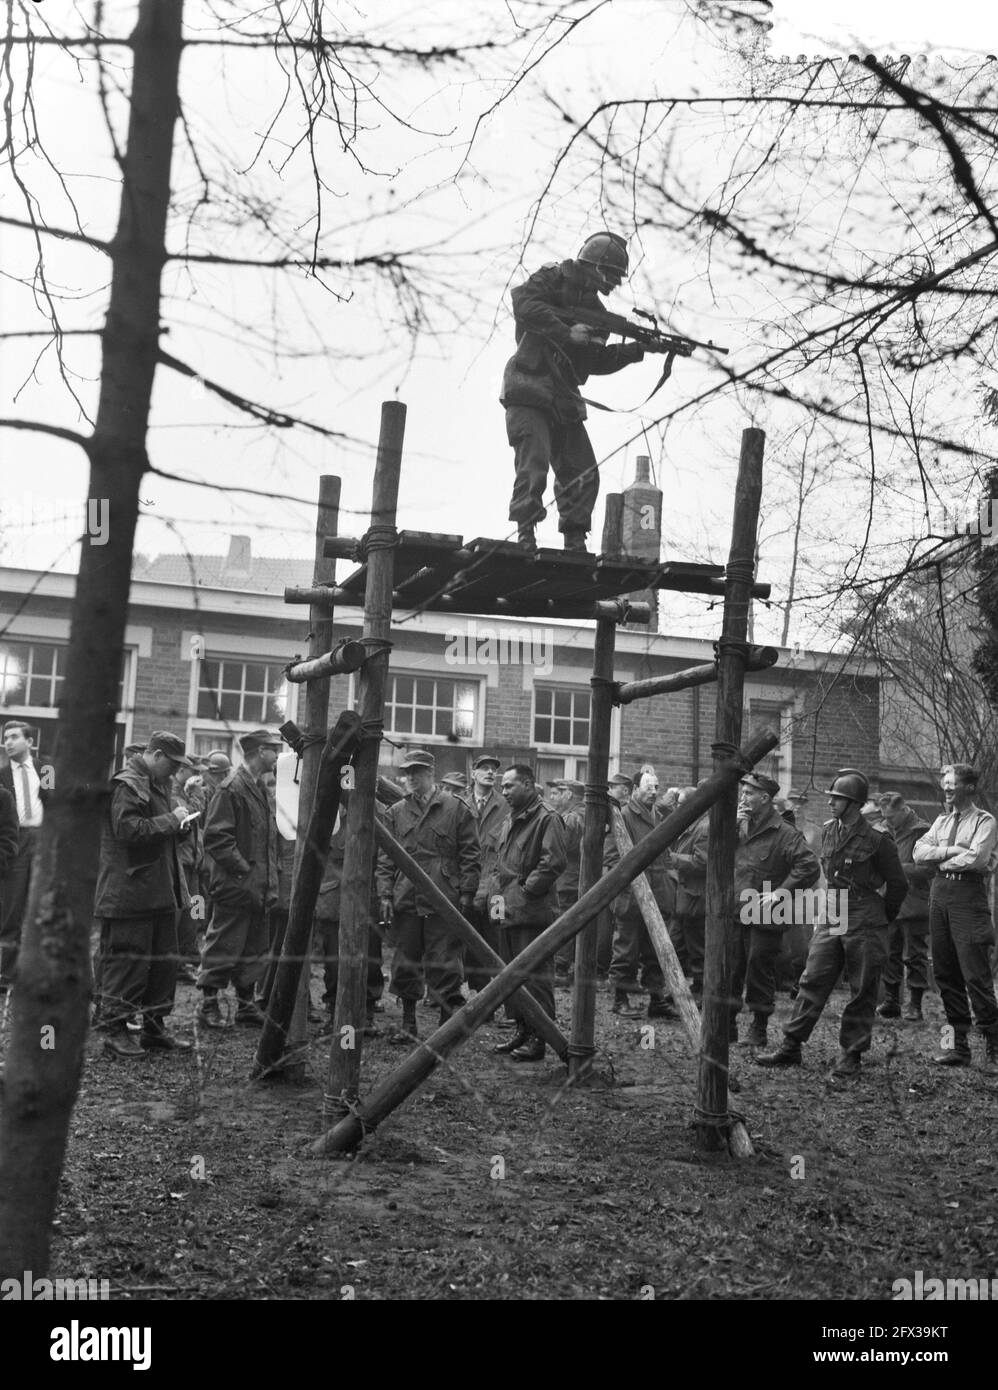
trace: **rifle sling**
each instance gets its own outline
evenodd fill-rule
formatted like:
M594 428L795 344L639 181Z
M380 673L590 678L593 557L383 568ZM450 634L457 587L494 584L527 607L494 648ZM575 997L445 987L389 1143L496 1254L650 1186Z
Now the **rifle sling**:
M587 405L607 413L634 413L642 408L656 395L659 390L670 377L676 353L672 351L666 355L663 370L658 380L649 395L637 407L627 408L613 408L584 396L580 397Z

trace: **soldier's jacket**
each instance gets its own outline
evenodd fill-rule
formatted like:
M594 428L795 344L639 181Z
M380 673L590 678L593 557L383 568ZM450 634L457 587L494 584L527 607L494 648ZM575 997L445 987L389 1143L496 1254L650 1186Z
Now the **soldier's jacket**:
M577 900L579 892L581 861L581 849L585 818L585 807L582 802L572 806L561 816L565 833L566 867L555 884L559 905L563 907L569 906Z
M904 820L899 826L880 825L876 828L889 835L894 839L902 869L908 882L908 892L897 915L898 921L927 920L929 909L928 904L931 882L938 868L938 863L915 863L912 856L915 843L929 831L929 825L920 819L909 807Z
M706 813L680 836L671 854L671 867L677 873L678 885L676 900L676 912L693 916L703 914L705 906L707 860L709 833L709 813Z
M192 881L200 867L203 857L203 839L206 810L206 799L203 788L190 787L181 792L171 786L171 806L182 806L188 814L200 812L199 817L191 823L187 830L178 840L178 856L187 876L188 882Z
M735 857L734 885L737 911L744 890L764 891L764 884L770 885L770 890L807 888L817 883L820 876L819 862L799 830L787 824L773 805L754 824L741 822Z
M177 848L181 832L172 813L168 788L152 781L141 754L133 756L111 780L112 796L101 827L100 861L93 915L100 918L138 917L187 907L189 895Z
M478 835L473 817L464 801L435 790L422 808L410 795L389 808L384 815L386 827L455 907L463 896L474 896L479 885L481 862ZM380 852L377 861L377 890L379 899L391 898L395 911L430 915L436 910L401 873L384 852Z
M635 845L666 818L656 807L647 808L633 795L621 809L624 823ZM659 856L643 871L662 914L667 918L675 912L676 890L662 856ZM612 906L616 917L641 918L640 908L632 891L629 887L614 899ZM606 871L611 868L621 859L612 830L605 840L603 864Z
M209 806L204 835L204 848L210 871L209 892L213 898L237 906L241 905L258 909L275 906L278 900L278 868L276 823L267 793L243 765L223 778Z
M839 836L839 822L833 819L823 823L821 863L826 876L828 890L847 893L848 931L852 933L869 926L883 926L894 920L908 892L908 883L902 868L895 843L890 836L873 828L862 816L845 827Z
M340 915L346 840L346 804L344 799L341 804L337 822L331 835L326 864L317 899L315 914L317 918L339 921ZM375 854L371 882L371 905L372 919L377 921L377 901L376 878L378 863ZM384 806L378 802L375 815L384 822Z
M510 809L503 797L493 787L479 812L473 791L460 798L468 808L476 825L483 862L487 850L495 848L502 826L510 813Z
M512 292L517 348L505 369L500 400L505 407L520 405L542 409L568 424L586 419L587 410L578 387L592 374L609 374L643 358L643 349L633 342L609 347L595 339L588 346L574 345L570 339L571 321L563 321L552 309L578 307L597 312L605 309L585 270L572 260L545 265Z
M496 848L489 853L483 877L488 898L502 897L503 925L543 929L555 919L558 909L555 885L566 865L565 830L560 816L546 807L538 794L529 804L514 814L503 824Z

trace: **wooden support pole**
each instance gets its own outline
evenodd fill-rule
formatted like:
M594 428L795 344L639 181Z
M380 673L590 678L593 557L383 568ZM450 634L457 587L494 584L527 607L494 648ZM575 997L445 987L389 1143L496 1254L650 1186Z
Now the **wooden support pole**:
M639 906L668 987L678 1007L682 1024L694 1056L699 1058L702 1032L700 1014L693 999L662 915L645 874L641 873L632 881L631 889ZM742 1120L732 1120L728 1137L732 1152L739 1157L750 1157L755 1153L748 1133ZM620 854L624 855L634 846L619 808L614 805L611 809L613 832Z
M718 679L718 664L713 662L684 669L671 675L618 684L614 693L614 702L620 706L636 700L679 691L697 686L714 682ZM778 648L754 646L750 647L745 669L749 672L772 668L780 658Z
M615 617L600 617L597 622L594 649L584 824L580 853L579 896L583 896L602 876L608 808L608 768L613 707L612 703L616 625L622 609L622 604ZM596 974L598 943L598 918L592 921L576 938L572 1012L572 1026L568 1068L570 1081L581 1082L591 1073L595 1047Z
M605 498L604 524L602 533L601 552L605 557L618 557L622 551L622 534L624 507L623 493L609 493Z
M507 964L487 943L383 824L375 820L375 837L378 845L388 855L409 881L415 885L461 941L471 952L476 964L484 966L497 975ZM525 987L520 992L518 1001L525 1023L551 1046L562 1060L568 1060L568 1041Z
M314 660L302 661L285 668L285 675L290 682L300 684L327 678L332 675L352 672L359 669L367 658L368 652L364 645L357 641L350 640L339 643L337 647Z
M377 1085L365 1103L356 1106L312 1146L312 1152L319 1154L352 1150L420 1085L444 1058L457 1048L529 979L530 975L584 928L628 883L691 826L726 789L735 787L739 779L780 742L778 734L768 729L755 736L728 764L722 766L680 806L593 885L579 900L538 936L479 993L411 1053L395 1071Z
M378 639L387 645L364 664L359 678L358 707L364 730L354 764L354 784L346 817L346 837L341 898L338 979L323 1114L327 1120L350 1109L358 1098L364 1022L372 876L373 872L375 808L393 603L392 598L397 506L406 410L401 402L385 402L382 407L379 443L375 466L370 527L365 540L367 571L363 637Z
M732 782L710 811L710 846L706 882L706 937L703 1008L703 1039L694 1122L698 1148L705 1151L723 1149L729 1121L727 1088L730 1014L731 932L740 928L736 922L734 890L734 864L737 839L737 786ZM715 771L724 766L738 744L741 734L745 662L748 654L747 637L763 471L764 431L748 428L743 432L735 498L731 543L727 568L722 633L718 647L718 681L715 741L712 746Z
M328 728L329 694L328 681L319 681L306 686L302 724L305 740L301 763L297 828L291 897L302 872L303 856L307 853L308 831ZM309 967L300 973L295 1004L284 1040L285 1054L278 1073L273 1057L267 1064L268 1074L298 1084L304 1082L310 979ZM319 585L331 584L335 576L335 563L324 558L324 542L338 532L341 478L322 474L319 483L314 559L314 584ZM309 607L308 659L316 659L333 646L333 607L326 603ZM311 917L304 955L307 962L310 958ZM290 932L285 932L284 954Z

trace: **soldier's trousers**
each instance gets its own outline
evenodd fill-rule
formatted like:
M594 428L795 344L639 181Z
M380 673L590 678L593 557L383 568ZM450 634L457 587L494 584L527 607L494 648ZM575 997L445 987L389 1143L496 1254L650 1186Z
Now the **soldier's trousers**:
M888 927L888 958L883 973L883 983L887 991L894 995L898 994L906 967L908 988L923 990L929 989L928 963L929 919L925 918L897 919Z
M464 979L461 943L441 917L435 914L423 916L414 913L396 912L393 922L395 944L390 989L398 999L418 1001L422 997L424 980L433 1002L449 1009L460 1008L465 1003L460 989Z
M554 990L554 971L553 960L549 959L533 970L525 982L529 991L546 1014L552 1018L556 1017ZM504 957L512 960L530 944L544 929L536 926L511 926L503 924L502 931L505 941ZM519 1007L519 996L517 992L507 1002L506 1009L509 1016L519 1021L522 1017Z
M526 406L511 406L506 409L507 438L514 451L515 478L508 519L523 524L534 524L544 519L543 499L549 467L555 475L554 496L559 515L559 529L581 528L589 532L599 485L599 475L591 443L583 422L564 424L546 411Z
M13 981L20 947L23 923L30 887L33 863L41 832L39 827L20 827L17 854L9 865L3 887L2 905L0 905L0 987L9 987Z
M252 996L255 986L265 975L269 948L268 914L265 908L232 904L216 897L211 921L206 932L197 984L202 989L224 989L231 981L240 997Z
M499 956L503 958L504 944L498 924L492 923L489 919L487 909L474 908L469 918L471 924L478 933ZM469 988L480 991L493 979L494 972L488 968L475 962L469 949L464 947L465 975Z
M609 976L610 983L615 990L637 990L640 975L640 986L653 995L665 994L665 980L644 921L639 915L628 913L617 917Z
M730 1009L732 1018L736 1017L741 1008L743 991L746 1006L751 1012L770 1016L775 1009L776 991L776 963L783 946L783 935L781 931L735 921L729 940L731 944L731 990Z
M817 1023L841 973L845 972L850 988L850 998L843 1010L840 1027L840 1045L843 1050L860 1053L870 1048L880 980L887 953L888 926L861 926L842 935L831 936L827 925L817 925L815 929L791 1018L784 1027L785 1036L792 1041L803 1042L808 1039Z
M684 912L678 914L673 920L676 947L681 963L688 971L692 979L692 994L696 1000L702 999L705 946L705 917L703 912L697 913ZM680 940L684 949L680 952Z
M942 874L933 879L930 898L930 925L934 974L949 1024L959 1033L966 1033L971 1025L971 1006L978 1029L989 1030L998 1024L998 1010L989 959L994 937L994 929L983 879L947 880Z
M147 1017L165 1017L173 1008L178 960L178 950L175 909L142 917L102 918L100 1025L107 1028L124 1022L139 1011Z
M327 1005L331 1015L335 1005L339 968L339 940L340 924L338 918L315 917L313 945L322 957L324 984L323 1002ZM384 989L384 979L382 969L382 938L373 920L369 930L366 982L366 1001L369 1008L382 997Z

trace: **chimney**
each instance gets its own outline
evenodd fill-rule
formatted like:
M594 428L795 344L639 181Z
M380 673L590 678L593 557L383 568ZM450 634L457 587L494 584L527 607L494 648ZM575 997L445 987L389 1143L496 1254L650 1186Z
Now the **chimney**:
M223 564L221 578L223 583L232 585L245 584L249 581L251 570L251 544L250 537L243 535L234 535L230 537L228 554Z
M622 553L658 563L661 557L662 491L651 483L649 456L637 456L635 479L623 491L623 512L621 525ZM650 589L628 595L636 601L648 601L652 606L652 618L650 624L627 624L630 630L652 632L658 631L658 589Z

